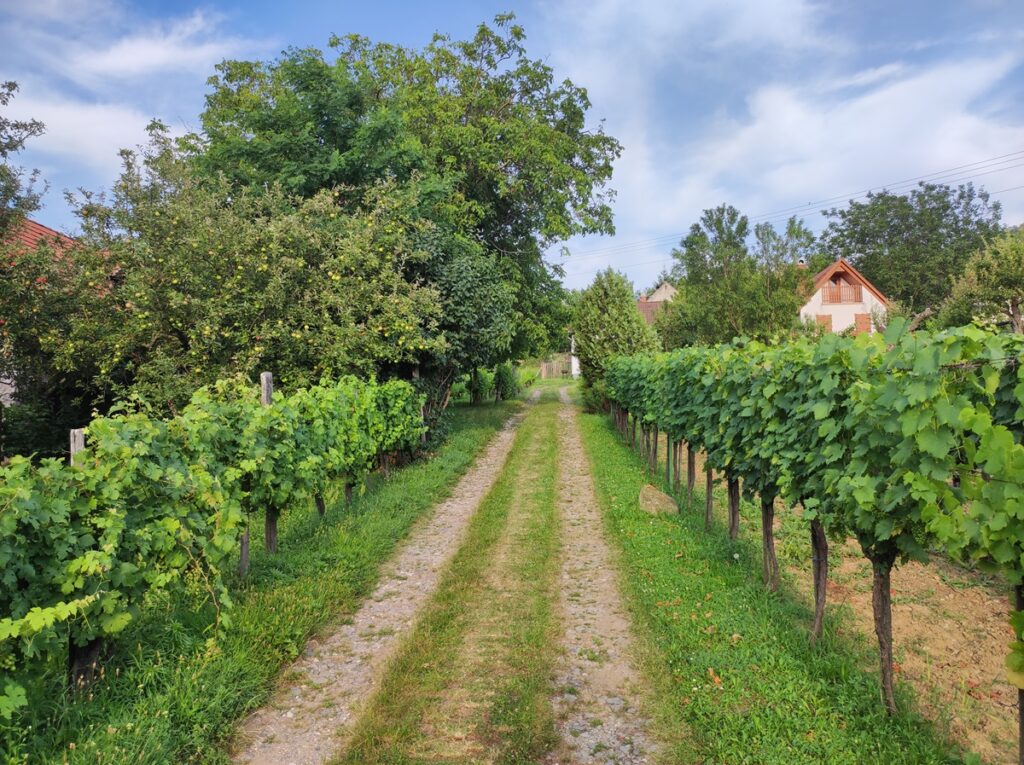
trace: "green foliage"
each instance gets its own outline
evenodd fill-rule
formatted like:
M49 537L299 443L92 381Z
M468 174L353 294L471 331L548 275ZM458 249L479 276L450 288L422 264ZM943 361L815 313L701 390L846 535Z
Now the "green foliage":
M27 214L39 208L40 193L33 187L38 175L32 172L27 185L24 180L24 171L9 163L12 156L21 151L28 139L42 135L46 128L39 120L16 120L0 114L0 241L4 240L9 231ZM7 81L0 83L0 107L7 108L18 89L17 82Z
M821 238L823 247L833 258L846 257L888 297L904 305L908 311L917 312L940 305L950 293L953 280L961 275L970 256L991 241L1000 231L1001 206L999 202L990 202L988 193L968 183L955 188L938 184L923 183L905 196L886 191L869 194L866 201L851 201L845 209L829 209L825 214L832 219Z
M235 551L248 511L292 506L339 479L358 480L371 469L378 454L411 447L422 433L421 398L407 383L391 382L382 386L346 378L278 398L271 406L261 406L255 388L235 379L199 391L177 417L164 421L136 412L96 419L87 427L88 445L70 465L52 458L35 463L16 456L0 472L0 669L24 673L38 660L67 650L68 641L79 646L120 633L139 616L145 602L165 592L178 593L198 578L223 627L228 627L231 598L223 578L223 564ZM22 694L14 677L0 677L11 690L5 692L5 717Z
M906 332L906 320L891 322L884 336L864 334L854 338L828 335L816 342L804 339L776 346L741 341L728 346L685 348L668 355L614 359L607 367L608 397L637 418L708 453L708 464L743 480L746 489L779 494L790 504L803 503L806 517L818 517L833 535L855 535L868 559L886 568L898 560L927 560L927 549L941 543L949 553L1000 569L1014 583L1024 580L1024 527L1018 519L1020 497L1024 497L1024 369L1021 364L1024 338L967 326L934 334ZM1016 643L1013 651L1024 658L1024 643Z
M434 248L436 267L427 269L450 309L464 303L449 287L459 287L456 281L439 282L450 265L476 273L497 269L503 291L512 293L514 304L503 295L492 311L476 311L468 324L458 326L467 343L483 325L500 336L495 344L485 346L489 359L473 358L452 370L442 361L423 358L425 373L441 378L444 394L455 377L475 366L490 366L507 357L537 352L554 343L564 319L560 286L541 256L550 245L578 234L613 231L608 182L621 147L615 139L586 124L590 104L585 91L568 80L557 80L550 66L527 56L524 30L507 14L479 27L469 40L458 41L439 34L421 50L374 43L362 37L331 38L331 54L313 48L288 50L278 61L227 61L218 65L203 117L204 138L196 137L197 163L204 175L225 174L233 185L257 190L278 185L287 193L308 197L340 187L349 189L338 201L343 211L359 207L364 191L386 178L399 187L415 186L422 214L432 220L456 246ZM467 256L483 261L480 265L458 263Z
M450 424L450 436L428 460L417 461L385 478L378 474L369 479L367 492L345 505L341 484L332 486L326 496L328 511L321 519L308 500L282 513L280 553L265 554L259 544L261 529L253 528L253 564L245 583L233 590L232 628L211 641L215 613L190 594L177 592L152 600L139 619L128 625L117 641L117 651L104 660L105 673L82 694L66 693L62 664L56 660L41 668L36 682L27 685L29 706L19 709L11 723L0 722L0 751L14 762L115 763L119 765L162 765L173 762L225 762L229 758L224 749L236 722L271 697L281 674L319 629L353 613L378 579L380 567L417 519L444 498L516 406L511 404L494 407L450 407L445 422Z
M679 289L677 296L659 315L656 323L665 347L671 349L695 343L726 342L737 336L768 338L793 328L810 287L809 271L798 267L798 261L807 259L814 244L814 236L801 221L791 217L782 235L769 223L758 224L753 231L753 248L749 243L751 232L748 219L733 207L724 205L706 211L671 255L678 261L672 270L672 279Z
M596 276L592 284L584 291L577 304L573 324L577 353L585 386L592 387L603 379L606 365L614 357L654 350L657 344L656 337L638 312L631 283L622 275L609 268Z
M504 363L497 366L494 373L494 382L495 396L496 400L507 400L513 398L518 395L520 388L517 370L510 364Z
M1024 301L1024 230L1018 229L1005 232L989 245L972 255L966 264L963 275L954 283L950 297L942 307L938 322L946 326L955 326L977 321L1000 324L1008 323L1012 332L1024 334L1024 319L1021 314Z

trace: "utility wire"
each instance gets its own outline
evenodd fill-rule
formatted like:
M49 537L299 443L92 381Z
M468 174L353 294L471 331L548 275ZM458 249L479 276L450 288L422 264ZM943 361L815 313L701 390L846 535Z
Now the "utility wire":
M768 222L781 216L786 218L801 212L813 212L818 206L848 199L852 201L878 190L894 191L923 181L945 183L953 183L1024 166L1024 149L1013 152L878 186L856 192L847 193L748 217L751 222ZM582 260L614 253L652 248L657 245L680 240L686 233L659 236L645 240L639 240L583 251L578 255L573 256L573 260Z

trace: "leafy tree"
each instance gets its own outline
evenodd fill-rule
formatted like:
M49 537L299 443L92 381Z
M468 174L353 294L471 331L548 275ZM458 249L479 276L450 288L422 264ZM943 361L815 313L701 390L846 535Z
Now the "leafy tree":
M23 149L27 140L43 134L45 127L39 120L14 120L0 113L0 240L4 239L15 223L25 215L39 209L40 191L34 186L39 174L35 171L30 174L27 184L23 169L10 164L11 157ZM17 82L7 81L0 84L0 107L7 107L18 90Z
M869 194L865 202L851 201L845 209L828 209L824 214L832 220L821 236L823 248L834 259L841 256L847 258L886 295L902 304L908 311L917 312L938 305L950 294L953 280L962 274L970 256L991 241L1001 230L1001 204L990 201L988 193L969 184L954 187L923 183L905 196L886 191Z
M335 193L325 191L297 203L276 186L258 190L233 188L225 178L199 178L160 125L151 126L152 143L140 153L124 152L125 167L110 200L86 197L79 208L85 230L82 249L67 272L56 270L52 279L76 298L65 332L47 331L40 339L58 370L86 372L108 396L130 396L161 408L177 408L197 387L237 373L250 376L269 368L287 389L348 373L370 376L416 360L419 353L443 351L450 344L437 325L442 306L437 289L406 277L409 270L426 266L435 254L428 249L435 224L418 216L414 187L403 188L384 182L365 192L365 208L348 214L339 213Z
M726 342L736 336L767 337L794 326L809 284L808 270L798 268L798 261L806 258L814 244L814 237L801 221L790 219L784 232L779 233L769 223L760 224L751 231L748 219L732 206L724 205L706 211L671 255L677 260L671 272L681 291L659 316L657 326L668 349L695 342L704 343ZM753 249L748 243L752 233L754 241Z
M610 268L597 274L592 284L583 292L576 309L573 325L576 342L576 348L585 387L593 392L592 402L603 404L603 396L605 365L614 357L652 351L657 348L657 338L637 310L632 284L624 276Z
M1008 231L994 240L990 246L977 252L967 261L963 275L954 283L951 296L940 313L939 321L946 326L966 325L974 320L1008 323L1011 331L1018 334L1024 333L1024 230L1018 229Z
M208 173L224 172L236 185L260 188L277 182L287 191L307 196L343 183L353 190L338 200L343 208L362 205L360 190L384 177L421 186L424 212L441 227L481 246L480 254L495 259L503 280L514 289L513 343L500 351L511 357L537 351L552 342L561 311L556 276L543 261L542 253L554 243L580 233L611 233L610 191L605 189L621 147L615 139L586 126L587 92L567 80L557 83L549 66L526 56L524 32L509 15L496 18L495 26L481 25L472 39L459 42L438 34L422 51L371 42L362 37L333 38L334 60L315 49L291 50L276 62L225 62L219 66L205 110L199 164Z

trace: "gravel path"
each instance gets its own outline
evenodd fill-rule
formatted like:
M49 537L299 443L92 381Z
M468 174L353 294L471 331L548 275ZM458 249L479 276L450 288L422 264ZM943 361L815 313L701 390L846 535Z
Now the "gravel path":
M512 446L515 432L523 413L511 418L459 482L450 498L437 507L431 517L417 525L383 569L378 587L347 622L308 644L304 653L284 675L288 679L269 704L253 713L239 728L232 762L250 765L314 765L325 762L338 753L361 706L370 698L384 669L403 636L409 631L460 543L470 519L502 471Z
M560 412L560 487L559 506L562 516L563 560L560 581L560 608L565 631L562 640L563 653L556 667L554 704L563 745L548 760L552 765L570 763L617 763L633 765L654 762L655 744L647 732L651 725L637 705L642 692L640 675L632 664L631 628L616 581L616 568L605 536L588 461L583 449L575 407L571 404L565 388L561 392L563 405Z

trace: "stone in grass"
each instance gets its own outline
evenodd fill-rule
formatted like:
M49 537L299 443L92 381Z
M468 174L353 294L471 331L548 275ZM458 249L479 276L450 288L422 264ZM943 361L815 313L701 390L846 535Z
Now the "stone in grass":
M643 486L640 493L639 500L640 508L647 513L654 515L666 513L678 513L678 508L673 498L650 484Z

